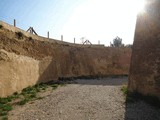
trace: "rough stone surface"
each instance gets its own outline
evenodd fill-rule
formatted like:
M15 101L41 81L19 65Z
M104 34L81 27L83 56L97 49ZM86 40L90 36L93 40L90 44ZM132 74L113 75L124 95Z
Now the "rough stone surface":
M0 51L1 49L0 56L0 96L4 97L11 94L17 90L18 91L24 88L28 85L33 85L39 82L45 82L51 80L57 80L61 77L67 77L88 76L96 76L121 75L128 74L130 62L131 52L131 48L121 48L99 47L78 45L78 46L70 44L61 44L49 41L42 41L28 38L24 35L22 39L18 39L15 33L4 28L0 30Z
M8 52L4 50L0 50L0 58L4 58L2 59L0 59L0 96L2 97L6 97L4 96L9 95L13 93L14 92L19 91L23 88L27 87L30 85L36 84L39 76L39 61L32 58L20 55L17 55L13 53L8 53Z
M129 82L129 90L133 92L134 91L136 91L144 95L156 96L160 98L160 21L159 23L160 17L160 1L158 0L146 0L146 5L145 12L138 15L136 27L135 34L133 49L131 61L130 71Z

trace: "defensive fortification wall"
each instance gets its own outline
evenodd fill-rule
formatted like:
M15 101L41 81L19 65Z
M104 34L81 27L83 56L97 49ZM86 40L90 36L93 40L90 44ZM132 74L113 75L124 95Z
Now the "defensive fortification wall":
M15 32L21 29L15 30L6 29L6 27L3 23L4 27L0 29L0 97L4 97L13 93L19 91L28 86L34 85L41 82L45 82L53 80L59 80L59 78L82 77L93 77L97 76L102 77L113 75L128 75L129 68L130 64L131 50L132 49L123 47L122 48L102 47L97 47L81 45L59 44L59 42L52 42L45 40L36 40L39 38L29 38L29 35L23 34L23 38L18 38Z
M158 0L146 0L146 7L145 12L139 14L137 20L135 35L132 54L130 70L129 83L129 91L133 92L137 92L147 96L155 96L159 98L160 98L160 20L160 1Z

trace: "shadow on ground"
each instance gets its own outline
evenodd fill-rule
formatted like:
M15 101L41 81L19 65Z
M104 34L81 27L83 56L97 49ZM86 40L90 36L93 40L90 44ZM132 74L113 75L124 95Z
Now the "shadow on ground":
M131 102L130 100L126 100L125 111L125 120L160 120L160 108L158 108L147 103L143 100L137 100L133 102L133 101Z
M114 86L118 86L122 85L127 84L128 78L127 77L123 77L115 78L107 77L109 78L104 78L90 79L85 80L87 79L79 79L75 80L75 83L83 85L103 85L106 86L104 85Z
M154 104L154 106L146 101L147 98L141 98L141 97L137 95L138 96L132 96L132 98L126 99L125 106L125 111L124 120L160 120L160 108L155 106ZM115 78L109 77L108 78L92 79L81 79L75 80L76 84L85 85L94 85L111 86L118 86L127 85L128 79L128 77L119 77ZM120 119L122 119L121 117Z

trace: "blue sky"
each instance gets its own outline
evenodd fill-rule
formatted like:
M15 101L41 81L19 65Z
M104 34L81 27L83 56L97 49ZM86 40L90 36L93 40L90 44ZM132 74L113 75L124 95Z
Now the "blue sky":
M10 24L13 24L13 19L16 19L17 23L17 27L27 30L31 25L35 29L38 34L42 36L47 36L47 31L50 31L50 36L56 39L60 39L61 34L65 35L64 36L64 41L73 42L73 38L75 37L77 43L81 43L80 38L83 37L90 40L93 43L97 44L100 39L101 44L109 45L110 41L112 41L114 37L118 36L122 38L125 44L132 44L133 40L135 26L136 20L136 16L142 6L138 0L133 0L137 2L133 2L132 0L1 0L0 5L0 19Z

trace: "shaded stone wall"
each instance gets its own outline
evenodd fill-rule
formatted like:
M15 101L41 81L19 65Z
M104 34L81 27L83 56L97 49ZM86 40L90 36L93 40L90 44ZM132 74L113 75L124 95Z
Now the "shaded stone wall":
M140 93L144 95L156 96L160 98L160 0L146 0L146 6L145 11L144 13L140 13L137 17L137 21L134 40L133 49L132 53L130 70L129 83L129 89L131 92L135 91Z

